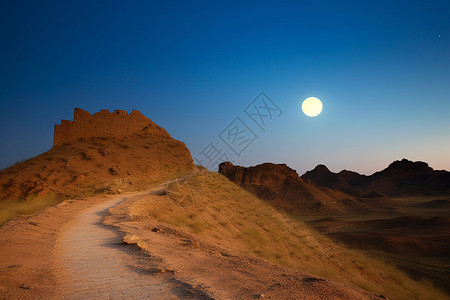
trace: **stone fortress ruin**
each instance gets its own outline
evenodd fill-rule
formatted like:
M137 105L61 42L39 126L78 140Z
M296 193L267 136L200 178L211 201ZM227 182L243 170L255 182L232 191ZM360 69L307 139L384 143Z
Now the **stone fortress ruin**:
M146 127L153 127L163 131L165 131L138 111L134 110L129 114L123 110L115 110L112 113L108 110L103 109L93 115L86 111L80 108L74 108L74 121L62 120L60 125L56 124L54 130L54 147L70 142L76 141L82 138L99 137L122 137L130 135L144 129Z

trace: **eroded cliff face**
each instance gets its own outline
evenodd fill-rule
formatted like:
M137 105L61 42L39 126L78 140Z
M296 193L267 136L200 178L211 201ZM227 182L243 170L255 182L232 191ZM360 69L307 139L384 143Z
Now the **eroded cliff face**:
M180 141L173 139L166 131L135 110L130 115L123 111L117 111L110 113L104 110L93 115L80 109L75 109L75 118L73 122L65 121L55 127L55 144L51 150L26 161L0 171L0 200L29 198L37 196L44 197L51 195L55 197L81 197L88 196L98 193L118 193L122 191L144 190L149 184L182 175L191 172L196 168L188 148Z
M291 169L285 164L264 163L256 166L250 167L235 166L229 162L224 162L219 165L219 172L238 184L241 185L249 184L266 185L280 185L292 183L297 183L302 181L295 170Z
M248 167L236 166L229 162L224 162L219 165L219 173L220 173L247 190L257 195L259 198L270 201L275 206L295 214L311 213L334 212L346 212L350 210L366 211L371 209L360 202L353 197L339 191L326 188L319 188L309 183L304 182L298 175L296 171L283 164L264 163L256 166Z

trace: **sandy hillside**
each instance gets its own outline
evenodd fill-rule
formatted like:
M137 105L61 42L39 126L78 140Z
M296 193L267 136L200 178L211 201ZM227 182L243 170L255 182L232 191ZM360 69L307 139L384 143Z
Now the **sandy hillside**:
M361 289L275 264L263 259L209 243L209 241L172 226L136 216L130 221L129 212L151 193L156 197L164 186L160 186L151 191L120 195L100 195L84 200L67 200L32 215L8 221L0 227L0 254L2 258L0 265L0 299L104 299L118 296L128 298L173 299L252 299L256 298L275 299L375 299L380 298ZM108 216L106 222L114 227L103 224L104 216ZM128 232L126 234L114 229L116 227ZM147 250L142 252L135 244Z
M266 201L256 197L217 173L204 171L195 174L184 182L174 183L152 195L144 195L119 211L111 210L118 220L129 220L123 225L118 225L123 231L131 236L130 241L137 243L152 253L155 249L152 242L160 243L160 236L154 233L175 235L188 249L192 248L207 252L217 247L227 255L241 255L265 259L278 266L282 266L339 281L350 286L362 288L378 295L384 295L392 299L417 299L448 298L445 294L426 282L416 281L394 267L377 260L366 257L363 253L340 246L311 229L303 223L295 220L277 210ZM161 251L164 258L176 265L182 262L182 258L176 256L181 254ZM276 289L272 290L267 286L261 293L278 295ZM201 260L198 265L204 265Z
M104 111L92 115L78 108L75 112L75 122L69 123L69 130L64 137L64 130L56 125L55 132L55 144L51 150L33 158L0 171L0 201L8 199L32 202L30 206L43 199L48 202L58 199L90 196L101 193L108 193L112 194L127 191L141 190L151 183L161 181L193 171L195 167L189 151L183 143L172 138L166 131L138 112L134 111L129 115L118 115ZM109 130L111 121L117 122L119 126L126 127L130 122L134 125L120 132ZM83 123L83 118L77 123L81 116L87 118Z

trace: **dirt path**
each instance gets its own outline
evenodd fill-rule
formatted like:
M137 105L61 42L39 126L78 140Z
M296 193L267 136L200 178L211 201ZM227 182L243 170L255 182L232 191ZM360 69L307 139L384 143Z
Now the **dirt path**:
M106 196L102 195L87 199L67 200L29 216L23 216L8 221L0 226L0 299L150 299L205 299L209 296L178 280L170 272L165 273L158 269L158 259L147 255L138 247L122 243L122 236L116 228L101 223L110 208L128 198L144 193L140 192L117 196Z
M58 263L64 276L63 293L66 299L168 299L191 298L204 298L201 294L177 281L173 277L152 272L155 262L137 247L122 243L122 237L114 227L105 225L102 222L109 209L127 198L118 197L96 205L84 211L74 220L68 223L60 234L56 247Z
M147 272L140 271L135 263L139 263L140 253L134 248L122 244L122 237L113 228L105 226L101 222L108 209L125 199L121 197L94 206L86 210L65 228L57 244L57 252L59 256L62 271L66 273L64 289L64 294L70 299L95 298L99 299L118 298L139 299L162 298L170 298L173 294L166 280L157 278Z
M22 216L8 221L0 226L0 299L61 299L60 282L60 273L55 263L55 246L62 227L75 218L83 211L99 203L107 201L112 197L101 195L86 199L66 200L59 204L47 208L29 216Z

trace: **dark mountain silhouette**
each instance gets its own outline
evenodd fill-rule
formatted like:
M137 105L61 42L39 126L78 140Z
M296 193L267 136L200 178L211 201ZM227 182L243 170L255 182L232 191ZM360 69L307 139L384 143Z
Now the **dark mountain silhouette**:
M401 161L394 161L385 169L368 176L359 174L355 172L344 170L337 173L332 173L325 165L319 165L314 169L305 173L301 178L305 181L312 183L318 186L334 189L338 189L344 192L355 196L378 197L383 194L389 196L402 196L433 195L450 194L450 172L442 170L434 170L426 163L418 161L413 162L403 158Z
M266 163L251 167L234 166L231 162L224 162L219 165L219 173L220 173L247 190L257 195L259 198L270 201L273 206L294 213L322 213L326 212L341 213L351 211L367 211L372 210L366 204L355 198L340 191L316 186L306 182L300 178L296 171L283 164Z

